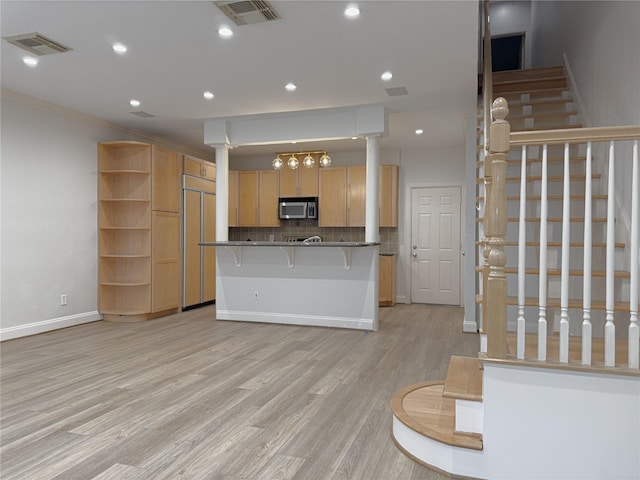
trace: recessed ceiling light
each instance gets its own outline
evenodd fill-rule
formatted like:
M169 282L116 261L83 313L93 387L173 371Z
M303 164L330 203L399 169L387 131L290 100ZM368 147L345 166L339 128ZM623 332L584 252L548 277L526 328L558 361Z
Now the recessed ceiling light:
M388 81L392 79L393 75L390 71L386 71L381 75L381 79L384 81Z
M232 35L233 37L233 32L230 28L226 26L223 26L219 28L218 32L220 37L225 38L230 38Z
M286 84L285 87L287 91L292 92L296 90L297 88L298 87L294 84L290 82Z
M34 67L38 64L39 60L37 58L28 56L23 58L23 62L28 66L30 67Z
M356 6L350 6L345 9L344 14L346 17L351 18L356 18L359 16L360 12L359 8Z
M420 135L424 133L423 129L418 129L415 131L416 135Z
M133 99L129 102L132 107L138 107L142 104L141 103L139 100Z
M112 46L113 50L118 54L123 54L127 52L127 48L124 44L120 43L114 43Z
M203 94L204 98L208 100L210 100L214 98L214 94L213 93L209 91L205 91Z

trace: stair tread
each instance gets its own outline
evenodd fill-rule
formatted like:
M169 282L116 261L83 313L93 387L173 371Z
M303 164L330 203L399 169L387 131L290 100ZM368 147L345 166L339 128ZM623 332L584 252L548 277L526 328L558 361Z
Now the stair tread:
M594 194L590 197L595 200L606 200L609 196L602 194ZM541 200L541 195L527 195L525 200L529 200L536 201ZM561 200L565 197L562 195L547 195L547 200ZM584 200L586 196L582 195L570 195L570 200ZM519 200L521 196L517 195L515 196L507 196L507 200ZM477 196L476 199L478 201L484 201L484 196Z
M616 301L614 305L614 311L628 312L630 308L629 302ZM583 309L583 299L569 299L568 304L568 308L573 309ZM604 300L591 300L591 310L605 310L606 305ZM547 307L560 307L561 305L560 298L547 297ZM525 306L539 306L538 297L525 297ZM507 296L507 305L518 306L518 301L517 296ZM476 303L483 303L483 294L476 294Z
M477 401L482 401L482 389L483 383L482 366L480 360L476 358L456 356L451 356L444 386L443 397L450 398Z
M562 223L563 219L559 217L548 217L547 220L548 223ZM606 223L607 219L603 217L595 217L591 219L592 223ZM526 217L525 220L527 222L539 222L541 221L540 217ZM585 218L577 217L571 217L569 221L574 222L584 223ZM519 217L508 217L507 222L519 222ZM477 222L481 222L485 221L483 217L477 217L476 220Z
M492 72L492 78L493 82L515 79L531 79L529 80L550 77L564 76L564 65L556 65L554 66L543 67L524 69L506 70L498 72Z
M547 178L548 181L558 181L564 179L564 175L548 175ZM586 175L581 174L579 175L571 175L570 180L573 181L585 180ZM542 179L542 175L536 175L532 176L527 176L526 179L528 182L533 181L538 181ZM505 178L506 182L520 182L521 178L520 176L513 176ZM484 182L484 178L480 177L476 179L476 183L480 184ZM601 174L595 173L597 174L592 174L592 179L597 179L601 177Z
M592 248L606 248L606 243L604 242L592 242ZM547 242L547 247L562 247L562 242ZM570 242L570 247L578 247L583 248L585 243L581 242ZM540 246L540 241L527 241L525 246ZM516 241L506 241L504 245L507 246L518 246L520 242ZM625 248L625 243L615 242L615 248ZM475 244L479 246L485 243L484 241L476 241Z
M630 272L617 270L614 273L615 278L630 278ZM606 271L600 270L592 270L591 277L606 278ZM546 273L550 276L561 276L561 270L554 268L548 268ZM525 268L525 275L539 275L540 271L539 268ZM505 267L505 274L517 274L519 270L515 267ZM584 272L583 270L569 270L569 276L583 276ZM481 272L484 267L476 267L476 271Z
M391 399L391 406L394 416L409 428L422 435L448 445L476 450L483 450L482 436L479 434L455 432L455 400L443 397L444 382L440 382L426 382L407 386L396 392Z

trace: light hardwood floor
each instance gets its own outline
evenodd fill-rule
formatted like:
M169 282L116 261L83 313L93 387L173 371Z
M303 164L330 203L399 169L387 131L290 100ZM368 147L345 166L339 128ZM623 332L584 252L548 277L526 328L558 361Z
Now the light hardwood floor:
M284 479L325 480L432 480L446 478L411 461L392 443L390 400L394 392L411 383L444 379L450 355L477 356L478 335L462 333L462 312L460 308L418 305L399 305L380 309L380 330L372 333L338 329L216 321L213 306L136 324L99 322L1 343L1 424L0 477L4 479L101 479L133 480L144 479L280 480Z

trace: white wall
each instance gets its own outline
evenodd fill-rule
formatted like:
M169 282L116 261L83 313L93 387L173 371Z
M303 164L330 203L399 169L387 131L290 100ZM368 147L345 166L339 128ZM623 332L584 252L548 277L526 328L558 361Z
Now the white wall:
M2 91L1 196L0 338L7 339L99 319L97 310L97 142L113 140L153 140L94 119L8 92ZM61 293L68 294L68 306L60 306Z
M529 27L531 2L529 1L509 1L492 2L490 5L490 29L492 37L514 34L525 33Z
M414 150L408 149L401 151L399 189L399 214L398 237L399 245L397 297L399 301L409 303L410 299L410 259L407 252L407 243L410 239L411 216L410 193L411 186L441 185L461 185L464 193L465 173L465 146L461 145L458 147ZM464 285L465 277L461 275L461 281ZM461 212L463 219L465 211Z
M564 54L575 77L577 93L582 99L582 114L585 126L604 126L640 124L640 43L640 1L610 1L565 2L537 1L532 4L531 23L532 67L540 67L563 64ZM631 175L630 148L628 145L616 153L616 198L622 210L619 216L621 235L626 236L630 225ZM628 243L627 237L617 239ZM603 179L606 183L606 171Z

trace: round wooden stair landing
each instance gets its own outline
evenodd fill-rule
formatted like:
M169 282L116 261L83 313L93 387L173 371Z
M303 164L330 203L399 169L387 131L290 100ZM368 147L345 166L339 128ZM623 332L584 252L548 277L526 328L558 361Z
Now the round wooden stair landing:
M410 385L396 392L392 398L391 405L393 414L398 420L418 434L451 446L479 450L483 448L481 435L468 433L455 432L455 399L443 397L444 381L438 382L428 382Z

